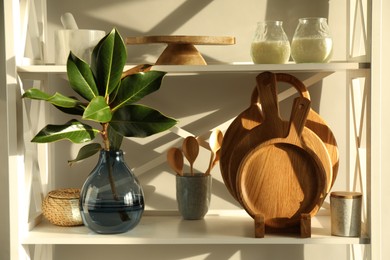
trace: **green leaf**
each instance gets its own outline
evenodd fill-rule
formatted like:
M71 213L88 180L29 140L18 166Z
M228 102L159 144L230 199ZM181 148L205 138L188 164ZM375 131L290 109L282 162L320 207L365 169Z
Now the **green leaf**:
M82 103L81 102L74 98L67 97L59 93L58 92L53 95L50 96L50 95L36 88L31 88L27 90L26 90L22 97L24 98L28 98L32 99L41 100L49 102L54 105L60 107L69 108L73 108L78 106Z
M110 124L114 129L122 135L128 137L144 137L152 135L166 130L174 126L177 122L172 118L167 117L162 114L158 111L143 105L128 105L130 106L125 106L117 110L113 115L112 120Z
M61 140L68 140L74 143L81 143L93 140L99 131L91 127L76 120L72 120L63 125L48 125L41 130L32 140L32 142L41 143L46 143L53 142Z
M92 156L99 152L102 148L100 144L98 143L92 143L84 146L79 150L78 154L75 159L71 160L68 160L68 163L71 165L76 162L83 160Z
M106 96L113 92L120 84L121 77L127 57L126 47L124 43L122 38L117 30L114 29L100 41L94 49L92 54L91 61L91 68L95 77L98 88L99 94L102 96Z
M110 126L109 125L108 132L108 136L110 145L109 149L112 150L119 150L121 146L123 140L123 136L116 131Z
M154 71L147 72L143 72L135 74L130 75L122 79L121 83L114 101L112 102L113 110L114 111L124 106L138 101L147 95L159 89L161 85L162 80L166 72Z
M105 123L110 121L112 117L112 114L110 108L103 97L102 96L98 96L91 100L91 101L85 110L83 116L83 118L101 123Z
M85 105L84 104L80 105L71 108L67 108L56 106L55 107L64 113L72 115L76 115L81 116L84 114L85 109Z
M47 101L51 96L51 95L36 88L31 88L27 90L26 90L24 94L23 93L22 98L28 98L32 99L41 100Z
M84 98L89 101L93 99L94 97L98 95L98 91L93 74L88 64L76 56L71 52L68 57L67 64L67 73L69 82L73 90Z

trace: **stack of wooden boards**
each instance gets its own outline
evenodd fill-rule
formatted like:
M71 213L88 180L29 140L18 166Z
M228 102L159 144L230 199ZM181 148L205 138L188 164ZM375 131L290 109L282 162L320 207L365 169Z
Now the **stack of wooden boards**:
M250 106L236 117L225 133L221 149L220 160L220 167L224 182L229 191L232 195L255 220L255 237L264 237L265 233L281 232L286 233L300 233L301 237L311 237L310 219L317 213L335 181L337 175L339 160L339 155L336 140L331 130L318 113L311 109L310 95L303 83L291 74L263 72L256 77L257 85L252 94ZM277 95L277 82L284 82L292 85L300 95L294 100L289 121L281 119L279 112L279 103Z

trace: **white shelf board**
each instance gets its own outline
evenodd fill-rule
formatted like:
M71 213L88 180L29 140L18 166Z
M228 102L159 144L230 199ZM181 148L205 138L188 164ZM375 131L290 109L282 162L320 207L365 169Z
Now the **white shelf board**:
M307 63L297 64L293 63L283 64L259 64L245 63L223 64L197 65L157 65L152 68L155 70L165 71L169 73L225 73L229 72L246 73L256 73L260 71L274 71L297 72L308 72L331 71L366 69L370 67L370 63L348 62L339 61L341 62L321 63ZM40 74L44 73L59 74L66 74L66 65L32 65L30 66L21 66L17 68L19 74L23 77L28 77L28 74ZM135 66L136 65L126 65L125 70Z
M312 238L299 238L299 235L266 234L265 238L254 238L254 225L253 220L249 215L245 214L224 215L218 214L209 214L202 220L184 220L179 216L143 216L140 223L132 230L125 233L112 235L100 235L94 233L84 226L74 227L63 227L55 226L47 222L43 222L30 231L23 240L22 244L109 244L116 245L139 244L237 244L367 244L370 242L368 238L364 237L359 238L355 237L341 237L331 236L330 231L330 220L329 216L318 216L312 219Z
M168 65L154 66L153 69L165 71L173 73L224 73L228 72L233 73L235 72L240 73L257 73L262 71L299 72L321 72L326 71L330 72L348 70L364 69L370 67L368 63L348 62L332 62L330 63L306 63L298 64L294 63L280 64L264 64L242 63L224 64L196 65L190 65L186 66L178 65Z

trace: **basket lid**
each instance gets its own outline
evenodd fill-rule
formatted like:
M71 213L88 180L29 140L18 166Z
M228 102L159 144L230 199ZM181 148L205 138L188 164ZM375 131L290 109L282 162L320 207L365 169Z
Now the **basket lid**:
M50 197L58 199L79 199L80 195L80 189L76 188L67 188L63 189L57 189L49 192L48 195Z

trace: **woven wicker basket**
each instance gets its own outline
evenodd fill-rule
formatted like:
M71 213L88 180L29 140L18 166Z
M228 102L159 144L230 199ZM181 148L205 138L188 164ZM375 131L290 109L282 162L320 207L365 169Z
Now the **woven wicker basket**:
M79 206L80 189L70 188L65 189L61 189L50 191L45 198L42 204L42 208L43 214L52 224L60 226L78 226L83 224L80 213Z

